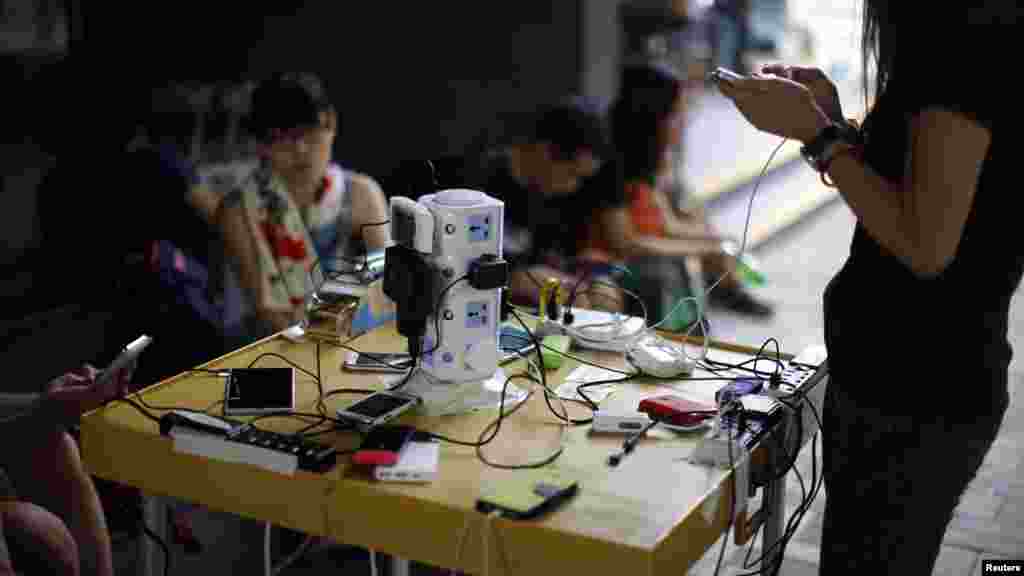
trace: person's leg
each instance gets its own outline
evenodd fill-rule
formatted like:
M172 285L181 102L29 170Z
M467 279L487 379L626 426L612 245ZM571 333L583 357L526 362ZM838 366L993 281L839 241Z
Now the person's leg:
M91 478L83 466L78 448L73 439L66 433L59 433L33 443L31 447L26 447L21 451L24 455L19 461L6 468L15 489L21 497L51 511L64 520L77 545L82 575L113 576L111 541L100 499Z
M6 544L9 554L6 559L0 557L0 575L11 574L48 574L74 576L79 575L79 562L77 546L74 539L63 522L53 514L38 506L24 502L9 501L0 503L0 537Z
M826 502L821 547L820 572L823 576L873 574L893 574L928 576L932 573L947 526L962 493L979 468L998 431L1003 412L972 423L933 422L923 418L895 417L853 405L833 378L826 393L823 435Z

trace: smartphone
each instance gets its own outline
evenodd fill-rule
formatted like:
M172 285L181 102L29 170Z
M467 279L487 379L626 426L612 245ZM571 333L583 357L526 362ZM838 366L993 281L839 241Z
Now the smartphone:
M399 392L389 391L381 391L373 394L347 407L338 409L337 414L340 419L355 422L357 426L365 428L377 427L395 418L419 403L419 398Z
M392 466L398 462L400 452L411 439L416 431L412 426L379 426L370 430L353 456L352 462L359 465L369 465Z
M745 78L741 75L725 68L721 67L717 68L708 75L710 79L716 82L734 82Z
M412 365L411 357L406 353L387 353L379 352L365 353L349 352L343 364L344 368L351 371L384 372L389 373L405 373Z
M256 368L232 369L225 382L224 415L257 415L273 413L289 412L294 410L295 392L294 368Z
M557 507L571 498L578 490L578 484L576 480L561 473L557 470L546 470L541 473L533 475L512 475L486 483L481 488L481 493L475 508L482 513L499 512L504 518L519 519L531 519Z
M153 339L147 335L143 335L127 345L114 361L103 370L96 376L95 385L100 386L107 384L112 377L121 370L128 367L137 360L140 354L152 343Z

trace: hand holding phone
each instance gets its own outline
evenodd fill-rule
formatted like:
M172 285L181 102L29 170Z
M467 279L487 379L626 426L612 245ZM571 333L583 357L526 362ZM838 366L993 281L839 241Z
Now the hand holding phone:
M145 349L152 343L153 339L147 335L143 335L127 345L114 361L105 369L95 374L95 386L99 389L110 392L112 396L122 394L134 371L138 358Z
M87 364L76 370L67 373L49 382L44 391L44 404L61 421L67 423L73 422L83 414L99 407L105 403L124 395L139 355L153 340L148 336L142 336L129 344L105 370L101 371Z
M745 78L741 75L725 68L719 67L709 74L709 78L716 83L733 83L744 79Z

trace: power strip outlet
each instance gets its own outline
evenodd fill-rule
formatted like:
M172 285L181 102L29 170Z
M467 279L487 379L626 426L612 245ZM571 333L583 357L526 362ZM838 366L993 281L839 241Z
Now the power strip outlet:
M760 393L776 397L785 397L804 389L810 388L827 375L828 370L827 359L823 351L823 347L815 346L807 349L787 364L780 374L782 380L778 386L765 386Z
M293 474L297 471L324 472L336 465L337 451L331 446L309 441L298 436L260 430L248 424L237 425L234 421L196 413L170 412L161 419L161 434L173 439L175 452L235 463L244 463L284 474Z

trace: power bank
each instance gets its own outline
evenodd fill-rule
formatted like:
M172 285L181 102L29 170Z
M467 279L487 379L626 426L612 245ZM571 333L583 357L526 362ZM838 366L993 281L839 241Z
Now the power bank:
M439 443L435 441L410 441L399 452L398 461L392 466L379 465L374 467L373 473L375 480L389 482L422 483L429 483L436 478L439 459Z

